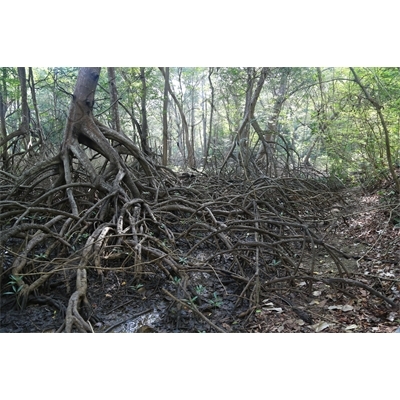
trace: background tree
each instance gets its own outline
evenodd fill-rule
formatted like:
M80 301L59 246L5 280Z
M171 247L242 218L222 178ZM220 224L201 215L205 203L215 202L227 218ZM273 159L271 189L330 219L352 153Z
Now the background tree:
M119 101L117 88L116 84L115 69L114 67L108 67L107 69L109 82L110 102L111 116L112 114L111 123L111 127L118 132L122 131L121 130L120 117L119 119L118 101Z
M163 70L165 70L165 78L164 89L163 96L164 94L163 105L162 117L163 125L163 151L162 162L165 167L168 163L168 152L169 148L168 143L168 107L168 93L169 71L169 67L167 67Z
M397 192L400 193L400 181L394 168L392 156L391 144L389 128L385 118L382 111L383 107L377 99L373 98L365 86L363 85L354 68L350 68L356 82L360 87L367 100L368 100L376 111L383 130L385 142L386 157L390 173L396 185Z
M174 101L174 102L178 109L181 120L182 125L182 129L183 141L181 142L181 146L184 145L187 151L187 158L184 163L190 168L195 168L196 164L195 162L193 142L190 140L189 133L189 129L186 117L182 106L174 93L171 88L170 82L166 78L166 74L164 68L159 68L164 77L169 93Z
M254 71L248 70L248 86L246 92L246 101L243 119L238 129L236 139L228 153L222 165L221 169L225 166L228 159L232 154L237 142L239 145L241 158L245 171L249 166L250 153L249 142L249 129L251 121L250 116L254 114L254 110L255 108L267 75L268 68L262 68L256 87L253 94L253 75Z

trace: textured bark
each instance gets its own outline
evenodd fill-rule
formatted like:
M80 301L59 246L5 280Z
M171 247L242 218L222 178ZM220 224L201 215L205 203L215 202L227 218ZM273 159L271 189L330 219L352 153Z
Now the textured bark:
M268 119L267 127L266 130L262 130L259 125L257 120L254 115L254 109L252 110L251 117L253 127L259 135L262 143L257 154L256 159L259 160L266 156L267 164L267 168L270 163L274 149L274 144L273 144L277 131L279 116L281 112L282 108L287 96L287 89L288 71L284 70L282 72L281 79L277 95L274 104L271 115Z
M2 163L3 161L3 168L6 172L8 169L7 143L7 133L6 126L5 117L7 110L7 93L6 80L5 82L6 76L6 72L5 68L2 68L2 78L0 90L0 131L1 135L0 136L0 141L5 144L0 144Z
M17 68L18 72L18 75L20 83L21 93L21 109L22 107L21 121L20 128L23 132L28 133L30 120L28 103L27 99L27 95L26 74L25 67L19 67Z
M140 197L140 193L128 172L119 154L110 143L94 120L92 112L94 104L94 97L100 73L100 67L80 68L64 135L64 140L61 147L61 157L63 165L65 183L71 185L73 181L71 161L71 155L75 156L91 179L97 190L106 195L111 195L118 192L123 197L125 192L119 187L123 180L134 197ZM89 238L84 248L77 270L76 289L70 299L66 314L65 330L70 333L74 327L80 332L91 332L91 327L81 315L80 308L82 304L88 313L90 307L86 296L87 290L87 268L94 251L94 243L98 242L101 232L109 227L100 226ZM103 155L110 163L108 170L114 177L112 183L106 182L103 175L98 175L85 152L81 147L80 143L89 147ZM73 187L69 186L66 191L72 214L77 217L80 213L73 191ZM112 139L122 137L116 130L111 131L116 133Z
M164 77L166 83L168 87L168 90L178 109L182 122L183 137L187 151L187 165L191 168L195 168L195 163L193 143L190 141L189 134L188 124L186 118L183 108L172 90L170 85L169 80L166 79L166 75L164 69L160 66L160 70Z
M211 67L209 70L208 78L210 86L211 92L210 116L209 123L209 127L208 138L206 139L204 161L204 168L206 167L208 160L210 148L212 134L213 118L215 105L214 107L214 99L215 95L214 86L213 86L211 77L214 69Z
M115 67L109 67L107 68L109 84L110 98L111 113L112 117L111 122L112 129L116 130L117 132L121 132L121 128L118 107L118 93L116 84Z
M142 90L141 103L142 125L142 134L143 136L142 141L145 142L147 149L148 147L148 130L147 113L147 109L146 105L147 101L147 89L145 73L145 69L144 67L140 67L140 78L142 82Z
M165 167L168 163L168 93L169 71L169 67L165 67L165 81L164 88L163 111L163 152L162 163Z
M267 75L269 68L263 67L255 90L251 97L251 100L247 103L245 108L244 117L240 125L236 136L237 140L233 143L221 167L221 171L225 166L229 158L232 154L236 146L236 142L239 142L240 150L242 155L242 159L244 163L245 170L249 165L245 163L249 161L245 156L247 153L246 131L250 122L251 117L254 113L255 108Z
M40 120L40 116L37 104L35 84L33 74L32 67L29 67L29 76L28 81L29 83L32 100L35 112L36 122L36 127L35 131L39 139L39 143L43 143L43 132Z

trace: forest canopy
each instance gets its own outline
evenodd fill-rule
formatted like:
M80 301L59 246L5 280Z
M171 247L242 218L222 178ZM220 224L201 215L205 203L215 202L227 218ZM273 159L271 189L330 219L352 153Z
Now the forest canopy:
M388 166L388 148L392 163L399 160L399 124L398 120L399 72L398 68L266 68L264 81L248 124L238 138L238 131L263 70L259 68L168 68L170 92L165 96L165 73L163 68L117 68L112 85L106 68L100 75L93 113L99 121L111 127L116 124L114 112L117 106L119 128L145 151L149 151L161 163L179 168L212 166L219 168L233 143L245 144L252 157L260 158L266 147L273 148L273 155L283 165L298 166L305 161L320 170L335 174L342 178L348 178L352 173L367 169L369 174L378 174ZM16 146L24 149L30 143L34 145L44 140L47 145L60 146L62 139L65 120L79 68L28 68L26 74L27 87L21 87L17 68L3 68L1 69L2 137L18 130L24 110L20 91L26 89L26 103L29 110L29 137L18 138ZM113 106L110 102L111 87L117 88ZM238 146L232 154L234 156L244 146ZM167 137L163 139L163 130L167 129Z

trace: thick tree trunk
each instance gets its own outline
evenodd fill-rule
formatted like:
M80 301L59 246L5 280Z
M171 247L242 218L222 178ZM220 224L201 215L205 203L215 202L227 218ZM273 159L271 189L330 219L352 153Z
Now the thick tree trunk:
M105 182L103 176L99 176L92 165L84 151L80 148L79 143L83 144L103 155L110 163L108 171L116 174L122 178L129 189L135 197L140 197L140 192L134 182L126 172L126 167L123 162L118 153L99 129L98 124L94 121L92 113L94 102L94 97L100 71L100 67L88 67L80 69L70 109L61 150L61 155L63 160L66 180L67 184L72 182L70 174L71 167L70 162L70 157L71 153L77 158L98 188L102 192L109 193L112 189L111 185ZM73 197L68 195L73 212L77 212L74 202Z
M109 142L119 143L118 149L134 155L142 165L145 163L138 150L130 140L122 134L103 126L94 120L92 112L94 104L94 97L101 68L96 67L80 68L70 109L61 150L61 157L63 165L65 183L69 185L66 192L73 216L79 217L80 213L73 191L72 165L71 160L72 155L77 159L98 191L104 196L116 196L127 201L131 198L140 198L140 193L129 171L120 155ZM88 301L86 296L87 286L86 270L96 249L96 243L101 242L110 228L107 224L102 224L92 233L83 249L77 270L76 289L70 299L66 314L66 331L71 332L74 326L81 331L90 331L90 325L81 317L79 309L81 305L89 309ZM103 175L99 175L91 163L87 155L81 147L80 143L86 145L104 156L110 164ZM147 176L151 176L151 171L147 170ZM125 186L120 185L123 181ZM102 217L98 218L103 221Z
M94 104L94 97L101 69L100 67L90 67L86 68L81 68L79 72L70 108L62 146L62 150L71 145L74 139L82 140L83 143L89 145L95 145L95 143L90 143L89 139L84 137L82 134L82 126L86 119L93 117L92 112Z

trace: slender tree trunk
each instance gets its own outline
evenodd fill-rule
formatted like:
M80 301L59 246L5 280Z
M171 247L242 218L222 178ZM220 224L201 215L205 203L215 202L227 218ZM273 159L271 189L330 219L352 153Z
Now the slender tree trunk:
M111 125L112 129L118 132L121 132L121 128L120 121L118 106L118 93L116 84L115 67L108 67L107 69L108 75L108 79L110 96L111 116L112 114Z
M267 163L267 170L271 162L274 149L274 138L277 133L279 117L284 103L286 99L287 89L287 82L289 73L286 69L282 71L281 80L279 86L278 92L273 107L272 112L268 120L267 126L266 130L262 130L259 126L258 122L254 115L254 109L251 117L253 126L262 141L262 143L257 154L256 159L260 160L264 157L266 157Z
M207 142L205 147L204 164L204 168L206 167L208 160L209 154L212 135L213 120L214 110L214 98L215 94L214 91L214 87L212 83L211 75L213 74L213 70L212 66L209 70L208 78L210 86L211 92L210 116L209 125L209 129Z
M362 83L354 69L355 68L350 68L351 71L354 77L355 81L360 87L364 94L368 100L372 105L376 111L380 120L384 133L385 140L386 154L389 170L395 183L396 187L397 193L400 194L400 181L398 177L394 168L391 152L390 137L389 131L384 117L382 112L383 106L376 100L372 97L366 88Z
M140 78L142 82L142 89L141 104L142 124L142 128L141 130L142 134L141 139L143 150L146 154L150 155L151 152L148 141L148 132L147 109L147 87L145 75L145 68L140 66Z
M187 157L187 163L190 168L195 168L195 163L193 147L191 142L189 136L188 124L182 106L176 97L171 88L169 81L165 77L165 71L161 66L159 69L163 75L167 85L168 85L168 91L177 107L182 121L182 131L185 144L188 152Z
M7 96L6 75L7 73L6 68L2 67L2 75L0 91L0 131L1 133L0 140L5 143L1 146L1 155L3 166L4 171L8 171L9 168L7 148L8 146L7 140L7 136L6 123L5 118L7 110Z
M29 76L28 80L30 88L31 95L35 113L37 127L36 132L39 138L39 143L43 143L44 139L43 138L43 132L41 124L39 111L38 109L36 95L36 91L32 68L33 67L29 67Z
M165 81L164 88L163 111L163 152L162 163L165 167L168 163L168 93L169 71L169 67L165 67Z
M243 114L243 119L247 119L250 115L249 113L253 94L254 83L255 79L255 68L254 67L246 69L248 75L247 80L247 84L245 102L245 108ZM249 137L250 125L249 123L245 123L242 130L241 129L239 140L239 144L243 143L242 148L244 152L247 147ZM249 120L245 122L250 122Z
M193 155L193 163L192 168L196 168L196 160L194 154L194 146L195 138L194 140L195 124L195 100L194 96L195 94L194 87L192 84L191 97L191 109L190 118L191 122L190 133L190 143L192 147L191 151Z
M306 154L303 160L303 164L306 166L311 166L310 159L312 152L319 139L319 137L316 137L313 142Z
M21 91L21 105L22 111L21 118L20 129L24 134L25 150L32 146L32 144L29 132L30 120L30 115L27 98L27 85L26 72L25 67L17 67Z
M204 91L204 82L202 82L202 144L203 164L203 168L204 166L204 161L206 157L207 143L207 117L208 113L206 97Z
M256 105L266 78L269 68L263 67L255 90L253 95L252 95L250 103L247 105L243 120L240 125L236 137L239 142L240 150L242 154L246 152L246 148L247 144L241 139L245 138L244 134L246 127L250 121L250 116L254 114L255 107ZM221 167L221 171L225 166L230 156L231 157L233 152L236 145L236 141L234 141ZM244 165L245 171L249 165Z
M181 122L181 118L177 109L176 103L175 102L171 104L170 109L172 109L173 113L173 119L176 125L177 137L177 145L178 149L182 156L183 162L184 166L185 165L187 164L186 159L186 149L184 141L182 124Z

